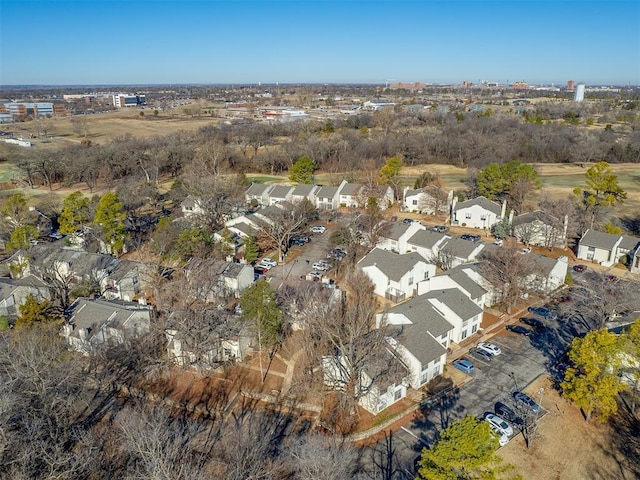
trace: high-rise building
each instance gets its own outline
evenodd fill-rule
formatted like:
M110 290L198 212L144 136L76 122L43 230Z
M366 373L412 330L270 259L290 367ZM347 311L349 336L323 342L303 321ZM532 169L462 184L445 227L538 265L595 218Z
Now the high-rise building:
M577 102L582 102L584 99L585 89L585 85L581 83L579 83L576 87L574 97L574 101Z
M567 83L566 89L569 91L573 91L575 88L575 82L572 80L568 80Z

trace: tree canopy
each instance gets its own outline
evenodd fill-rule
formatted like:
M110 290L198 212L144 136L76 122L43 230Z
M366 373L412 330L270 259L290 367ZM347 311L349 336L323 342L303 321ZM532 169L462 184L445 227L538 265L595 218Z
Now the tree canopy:
M606 161L601 161L589 168L585 173L585 184L584 188L575 187L574 194L581 198L589 220L589 227L592 228L595 220L604 207L610 207L623 202L627 198L627 194L619 185L617 176L613 172L611 166Z
M123 248L125 240L125 227L124 222L126 215L123 210L123 206L114 192L108 192L101 197L96 208L94 222L99 228L106 244L110 246L113 253L120 251Z
M502 164L492 163L478 173L476 180L478 194L492 200L499 200L509 197L511 206L516 212L520 210L527 194L535 189L540 189L541 183L536 171L531 165L521 163L517 159Z
M298 159L289 169L289 179L293 182L304 184L313 184L313 173L316 168L315 164L310 158L303 156Z
M33 294L28 294L23 304L19 306L19 310L20 314L16 321L16 326L18 327L50 322L59 318L59 316L54 313L52 304L46 300L38 301Z
M399 194L401 183L399 175L403 165L401 160L397 157L390 157L380 169L379 172L379 176L378 180L380 184L390 185L394 190L397 199Z
M487 422L479 420L472 416L468 416L455 422L441 432L438 442L431 448L422 450L421 458L418 463L418 479L439 480L484 479L496 479L514 468L510 465L502 463L502 459L496 454L499 445L497 437L493 432Z
M621 363L621 345L618 336L605 329L590 331L584 338L574 338L569 351L569 357L572 363L572 367L568 368L561 386L564 395L571 400L584 411L585 418L588 422L595 411L599 412L601 421L606 420L610 414L617 412L617 395L627 387L618 376Z
M92 218L92 214L90 206L90 199L78 191L70 194L63 200L63 208L58 219L59 223L59 231L63 234L72 234L91 222Z

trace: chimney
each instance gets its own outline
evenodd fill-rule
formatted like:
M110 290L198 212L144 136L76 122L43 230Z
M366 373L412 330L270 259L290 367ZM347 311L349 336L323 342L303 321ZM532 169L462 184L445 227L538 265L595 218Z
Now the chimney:
M509 216L509 218L508 223L510 227L512 224L513 219L514 215L514 211L512 210L511 209Z
M568 228L568 215L564 215L563 230L563 247L567 249L568 238L567 240Z
M503 219L505 217L506 209L506 200L503 200L502 206L500 219Z

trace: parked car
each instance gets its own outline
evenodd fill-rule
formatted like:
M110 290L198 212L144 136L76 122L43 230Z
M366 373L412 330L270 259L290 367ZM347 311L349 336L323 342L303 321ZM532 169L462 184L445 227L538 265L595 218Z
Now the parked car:
M56 231L49 233L49 237L56 240L62 239L65 236Z
M574 265L573 267L573 271L579 273L581 273L587 270L587 266L585 265L580 264L578 265Z
M537 329L541 329L545 328L545 326L543 322L535 318L531 317L522 317L518 320L521 322Z
M481 342L476 345L477 349L485 351L489 353L494 356L500 355L501 354L501 350L497 345L490 343L485 342Z
M523 248L520 251L521 254L525 255L531 252L531 248L527 247Z
M539 414L542 410L539 404L535 402L532 398L525 394L521 392L514 392L513 396L515 401L528 408L535 413Z
M505 446L508 442L509 441L509 437L499 431L496 427L491 424L489 424L493 432L494 432L498 439L499 445L501 447Z
M410 224L418 221L410 218L403 218L402 223L405 224Z
M503 434L507 435L509 437L513 435L513 430L511 426L501 417L492 413L485 413L484 419L492 425L496 427L497 430Z
M529 313L530 313L534 314L546 319L550 319L554 318L554 314L546 307L529 307L528 309Z
M255 266L254 267L254 273L259 275L263 275L267 273L269 269L264 266L257 265Z
M459 238L473 242L477 242L481 239L480 235L468 234L464 234Z
M328 263L323 261L318 261L320 262L315 262L312 266L313 270L324 271L329 270L332 266L332 265Z
M278 262L268 257L264 257L260 262L260 264L267 265L273 267L277 266Z
M504 242L502 239L499 239L493 242L493 244L497 246L503 246Z
M449 229L448 227L441 225L436 225L431 228L431 230L440 233L446 233Z
M493 355L485 350L481 350L476 348L473 348L469 350L470 354L482 360L489 361L493 360Z
M497 402L494 407L495 414L515 425L518 425L522 423L522 419L516 415L515 411L512 408L501 402Z
M606 281L607 281L611 283L615 283L618 281L618 277L612 274L607 274L605 277Z
M255 265L257 267L266 268L264 269L269 270L274 267L269 263L263 263L262 261Z
M453 365L457 368L465 373L470 374L474 373L474 367L472 363L466 359L462 358L464 359L458 359L453 361Z
M530 336L533 332L532 330L522 326L518 325L506 325L506 330L516 333L521 334L526 336Z
M317 225L312 227L311 230L312 233L321 234L322 234L326 231L326 227L325 227L321 225Z

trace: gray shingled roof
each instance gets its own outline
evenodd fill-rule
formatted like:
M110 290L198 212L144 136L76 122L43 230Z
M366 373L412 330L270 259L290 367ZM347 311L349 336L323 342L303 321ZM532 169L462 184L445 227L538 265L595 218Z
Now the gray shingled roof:
M286 199L290 192L292 191L293 187L284 185L275 185L269 193L270 198L279 198Z
M537 211L525 213L520 215L515 216L512 221L512 225L514 226L531 223L537 220L544 224L549 225L557 225L558 221L556 218L549 214L538 209Z
M404 193L405 198L411 196L420 195L418 194L424 193L423 189L409 189Z
M428 298L436 298L440 301L445 304L457 315L462 319L466 320L474 316L482 313L483 309L479 307L464 294L463 292L456 288L450 288L452 289L436 290L423 294Z
M457 203L454 209L456 211L476 205L478 205L485 209L494 213L499 216L503 210L501 205L486 198L482 196L480 196L473 199L467 200L463 202Z
M92 330L90 334L98 331L103 325L107 324L111 327L122 330L134 330L139 323L148 324L150 317L150 308L136 303L128 302L120 302L101 300L94 300L83 298L79 298L70 306L71 316L69 323L74 325L74 335L77 336L78 329L87 328Z
M315 185L309 184L300 184L295 187L292 193L292 196L307 197L316 187Z
M631 236L623 236L622 240L620 244L620 248L628 250L633 250L640 242L640 238Z
M473 242L454 237L446 240L442 245L440 249L441 251L445 251L459 258L468 259L469 257L478 246L480 243Z
M394 281L400 281L402 277L410 271L419 262L424 262L424 260L418 253L414 252L406 254L400 254L376 248L358 262L359 268L369 267L374 265L390 279Z
M335 186L321 186L316 194L317 198L329 198L333 199L337 192L339 187Z
M472 299L478 299L488 291L477 283L466 274L462 267L464 266L459 266L448 271L443 274L448 276L457 284L466 291L467 291Z
M598 248L607 250L611 250L614 246L616 242L620 239L621 235L617 234L610 234L588 229L580 240L580 246L590 246Z
M400 239L401 236L405 234L412 224L407 224L400 222L392 222L388 227L383 235L383 237L396 241Z
M432 361L439 359L447 351L431 334L428 327L424 322L418 324L408 325L395 325L390 327L391 331L394 332L395 339L417 358L424 367ZM449 325L450 329L454 328Z
M435 338L445 334L454 327L441 315L435 310L429 300L430 296L420 295L387 310L388 313L401 314L405 316L411 322L416 325L421 325L429 331Z
M557 263L557 260L546 256L533 253L529 253L529 258L541 271L545 276L548 276Z
M254 236L256 233L256 229L248 224L244 222L240 222L235 224L228 228L234 228L238 230L244 234L248 237Z
M258 183L254 183L247 189L246 194L248 196L262 196L271 186L266 184Z
M445 238L451 238L447 236L447 235L429 230L419 230L408 240L408 244L431 249L440 241Z
M348 184L344 185L340 192L340 195L346 195L350 196L357 195L363 187L363 185L362 184L354 183L346 183Z

